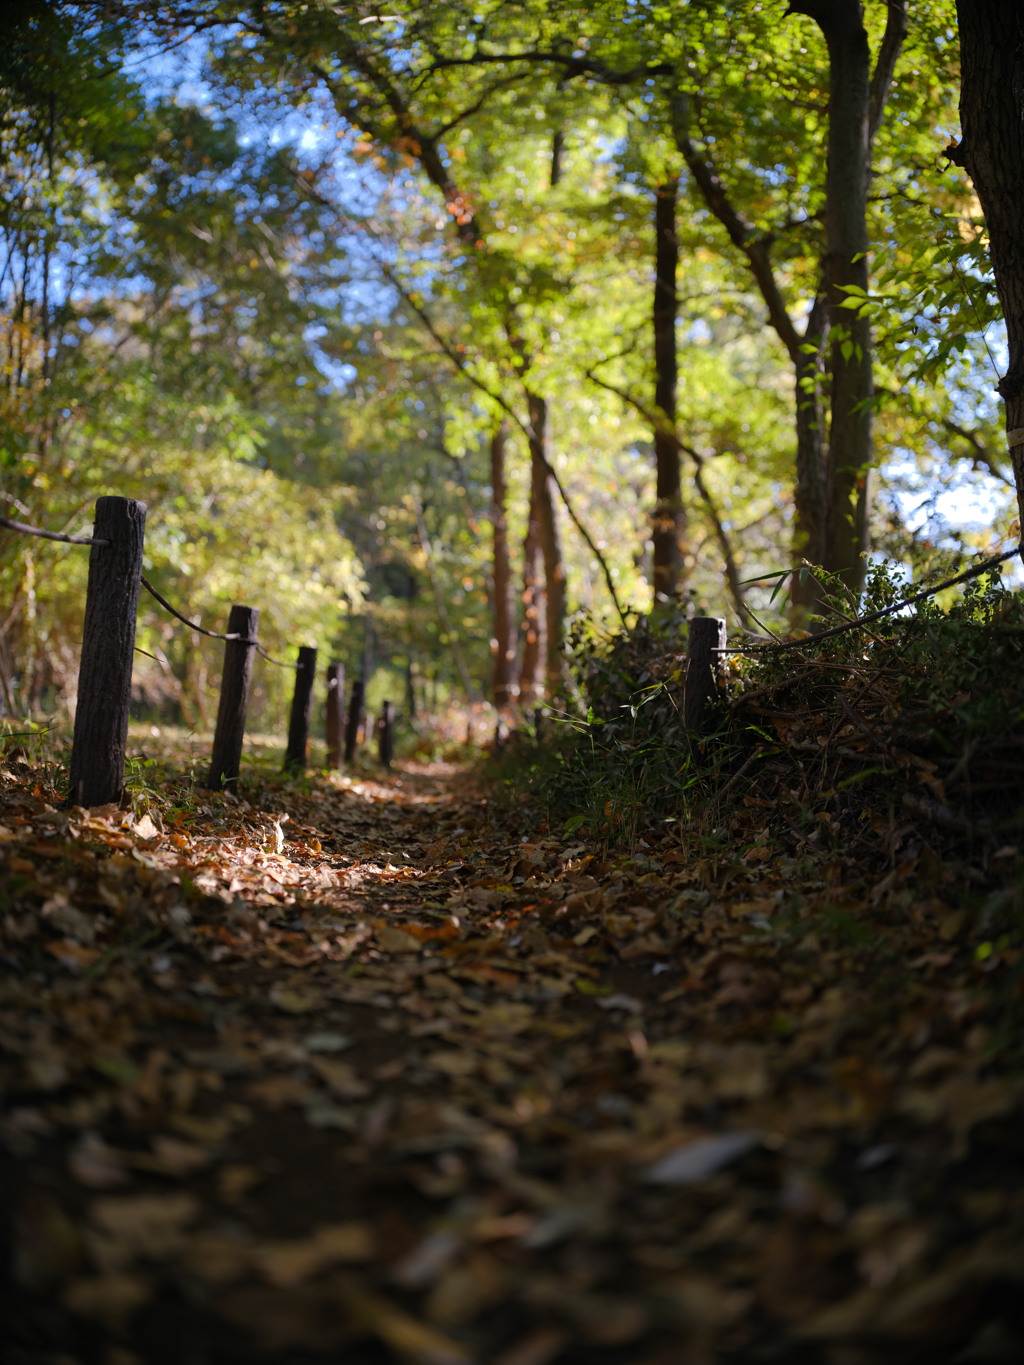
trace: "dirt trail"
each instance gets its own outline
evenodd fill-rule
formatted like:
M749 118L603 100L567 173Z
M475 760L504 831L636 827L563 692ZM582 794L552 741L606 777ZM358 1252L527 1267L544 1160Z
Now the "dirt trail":
M458 767L407 766L384 779L265 785L251 801L209 796L138 811L57 812L27 765L11 764L3 779L0 837L4 874L0 1056L4 1092L2 1209L11 1256L0 1327L4 1365L215 1365L239 1361L517 1365L673 1365L773 1361L842 1365L1020 1359L1024 1246L1020 1081L992 1066L993 1024L979 969L941 904L910 911L889 887L841 888L766 844L688 851L674 829L617 858L553 831L509 832Z

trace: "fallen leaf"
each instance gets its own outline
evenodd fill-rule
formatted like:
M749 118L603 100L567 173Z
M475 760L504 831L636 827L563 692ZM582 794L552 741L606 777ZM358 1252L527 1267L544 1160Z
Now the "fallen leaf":
M404 931L385 924L378 924L375 928L375 938L380 948L387 953L400 955L411 954L419 954L422 950L423 946L418 938L411 934Z
M740 1131L721 1134L687 1143L671 1151L643 1172L642 1179L648 1183L686 1186L703 1182L725 1166L757 1147L761 1141L761 1134L755 1131Z

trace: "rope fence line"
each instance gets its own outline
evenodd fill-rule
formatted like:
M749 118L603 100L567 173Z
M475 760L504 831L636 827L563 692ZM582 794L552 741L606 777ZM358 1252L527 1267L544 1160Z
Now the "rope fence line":
M170 604L149 581L143 574L140 582L160 605L173 616L192 630L210 638L228 641L234 641L244 645L253 647L266 661L276 666L293 670L298 666L273 658L255 639L244 639L238 632L221 633L215 632L199 625L185 616Z
M293 670L298 666L272 657L256 640L244 640L236 633L220 633L209 630L186 617L170 604L146 577L142 574L141 583L160 605L173 616L192 630L211 638L251 645L268 662L275 666ZM104 538L72 535L48 531L0 516L0 527L43 539L84 546L109 546L112 542Z
M931 587L910 596L891 606L881 609L828 630L798 639L777 642L719 647L713 647L712 654L748 654L771 653L812 646L879 621L917 604L949 588L979 576L1000 564L1021 555L1023 548L1019 545L1012 549L987 559L976 565Z
M174 617L192 630L211 638L225 640L240 640L240 636L236 633L220 633L212 631L192 621L181 613L167 601L143 574L141 580L142 585L160 605ZM240 642L247 644L253 644L257 642L245 640Z
M258 642L252 641L244 642L253 644L258 654L266 661L274 666L294 671L301 665L279 660L271 656Z
M51 532L0 516L0 527L36 537L65 543L90 546L95 545L105 546L111 544L109 540L101 538L82 536L74 536L63 533Z
M94 537L79 537L45 530L0 516L0 528L65 543L109 547L109 554L90 556L69 791L65 805L95 806L122 799L132 679L131 674L139 591L143 586L161 607L190 630L227 643L208 787L220 790L238 781L254 653L295 675L285 769L298 772L306 767L310 701L316 670L317 649L301 646L296 665L274 658L258 641L259 608L232 605L227 632L215 632L188 618L168 601L142 573L146 504L133 499L107 495L97 500ZM802 639L728 645L725 619L699 615L690 619L683 701L684 728L694 744L709 732L704 719L721 691L724 655L770 653L810 647L893 616L955 586L978 577L1023 553L1019 544L888 606ZM365 730L364 679L356 679L345 729L345 763L352 761L356 731ZM335 712L333 743L329 748L337 766L340 750L342 665L332 664L334 693L328 696ZM381 762L390 765L394 708L386 701L378 726Z

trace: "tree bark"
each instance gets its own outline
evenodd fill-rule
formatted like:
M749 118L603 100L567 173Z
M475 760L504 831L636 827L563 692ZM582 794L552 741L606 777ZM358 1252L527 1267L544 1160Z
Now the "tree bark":
M867 200L871 174L870 156L906 31L906 0L889 0L885 31L874 70L860 0L792 0L791 11L811 17L824 34L829 54L830 87L825 212L826 249L823 272L828 306L831 386L829 436L825 474L824 540L819 561L858 594L863 588L869 539L873 410L872 338L870 320L858 310L845 307L851 287L865 296L869 286Z
M1024 192L1024 13L1018 0L958 0L962 79L960 111L963 137L949 155L969 173L985 214L993 271L1007 329L1008 367L997 388L1005 403L1005 418L1020 518L1024 526L1024 216L1021 197Z
M508 424L503 420L492 433L490 444L492 547L493 631L491 643L492 657L492 693L494 704L499 710L507 706L516 694L515 679L516 650L507 521L507 485L505 465Z
M685 518L682 500L680 450L675 435L678 371L675 331L678 311L677 280L679 252L676 228L678 179L670 179L657 187L655 203L655 277L653 307L653 341L655 372L655 405L656 423L653 435L656 472L656 501L652 519L652 575L655 604L671 600L680 588L684 563L683 552Z
M544 567L544 648L543 657L545 682L548 695L555 696L561 691L564 674L563 642L566 611L566 577L556 510L557 490L550 468L548 408L546 399L528 391L527 396L530 422L531 482L537 493L536 508L539 543Z
M673 99L674 138L708 207L744 255L767 308L769 320L792 360L796 382L796 461L794 550L797 556L835 571L857 592L862 588L868 539L872 445L872 357L870 323L842 305L850 284L866 291L868 282L867 193L870 180L870 150L883 112L906 31L906 0L888 0L886 26L873 71L860 0L792 0L789 11L812 18L824 33L829 53L831 86L826 177L824 293L815 300L801 334L788 310L770 258L770 243L737 211L711 162L698 150L689 135L690 111L684 96ZM826 443L820 391L824 346L830 345L830 422ZM816 589L810 581L803 594L795 583L793 605L797 615L812 605Z
M525 707L535 703L543 696L543 683L541 675L541 662L546 649L545 639L546 597L541 569L539 490L537 463L531 459L530 497L527 524L523 542L523 581L522 652L520 666L520 700Z
M826 38L830 60L830 90L825 215L826 242L825 279L829 307L831 391L829 442L826 482L827 498L825 553L822 566L839 574L850 588L859 594L864 582L872 451L872 345L870 321L858 311L844 307L851 286L866 295L868 287L867 191L870 175L869 121L871 86L870 50L858 0L824 6L814 6L816 19Z

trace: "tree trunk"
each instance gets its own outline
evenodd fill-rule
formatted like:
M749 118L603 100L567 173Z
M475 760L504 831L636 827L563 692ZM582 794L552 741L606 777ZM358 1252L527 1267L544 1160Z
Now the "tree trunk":
M958 0L962 77L961 104L962 141L950 156L970 174L985 215L995 280L1007 328L1008 368L997 388L1005 403L1005 418L1021 521L1024 525L1024 215L1020 206L1024 185L1024 13L1018 0Z
M546 650L545 634L546 600L541 570L540 515L539 505L541 494L539 479L546 476L546 471L540 470L532 458L528 520L523 545L523 579L522 656L520 666L520 700L524 706L533 705L543 694L543 684L541 676L541 662Z
M653 334L655 373L655 414L657 422L653 435L656 471L656 501L652 521L653 562L652 573L655 604L672 599L679 589L683 570L683 540L685 525L681 491L680 450L675 435L678 368L675 330L678 310L677 281L679 254L676 226L678 179L672 179L657 187L655 206L655 278L653 308Z
M869 140L871 65L869 46L858 0L829 4L825 15L817 19L826 37L830 59L829 137L825 213L826 245L825 278L828 295L831 354L831 401L827 482L826 540L823 567L840 574L849 587L857 593L863 587L868 536L867 512L872 451L872 346L870 321L857 310L844 307L851 286L865 294L868 288L867 190L870 175Z
M490 443L493 596L492 675L492 691L494 704L499 710L507 706L515 694L515 674L516 650L507 521L507 486L505 468L505 452L507 437L507 425L503 420L492 434Z
M792 351L796 393L796 473L794 487L794 519L793 542L794 561L822 564L826 553L827 465L821 390L828 329L828 306L822 293L813 303L803 334L803 342ZM791 601L794 624L801 623L804 615L818 607L818 586L814 578L794 574L791 584Z
M689 138L689 108L685 97L677 96L673 104L674 138L707 204L745 257L767 307L769 321L790 354L796 377L796 518L794 546L797 555L839 573L854 590L862 588L868 543L869 479L872 451L872 354L870 324L842 305L851 284L866 291L868 282L867 193L870 180L870 153L906 33L906 0L887 0L885 31L873 71L860 0L792 0L789 12L812 17L825 36L830 58L830 94L825 217L826 251L823 266L825 297L815 300L801 336L788 312L770 257L768 241L737 211L714 167ZM830 344L830 425L827 446L823 436L819 384L823 347ZM815 601L816 588L809 582L803 590L794 584L793 603L797 616Z
M826 501L821 562L858 594L863 587L869 527L873 402L872 343L870 321L845 305L852 289L866 294L869 285L867 215L867 198L871 175L870 154L906 31L906 0L889 0L885 32L874 70L860 0L793 0L790 11L810 16L823 32L829 52L830 88L825 211L826 250L824 272L829 318L831 399L825 486Z
M560 693L564 675L563 645L566 610L566 592L565 569L556 510L557 488L550 472L549 429L547 403L545 399L528 391L528 404L530 421L531 481L537 492L537 522L540 548L544 567L544 672L546 691L550 697Z

